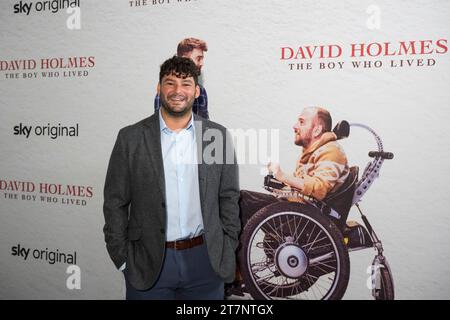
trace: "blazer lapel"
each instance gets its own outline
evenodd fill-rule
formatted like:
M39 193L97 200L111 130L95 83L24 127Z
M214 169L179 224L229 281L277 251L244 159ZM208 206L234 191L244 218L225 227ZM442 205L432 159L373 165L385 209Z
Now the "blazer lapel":
M165 200L165 186L164 169L161 146L161 135L159 119L159 113L155 113L154 115L148 118L143 122L146 127L144 131L144 136L145 144L151 160L151 165L157 178L156 183L160 188Z

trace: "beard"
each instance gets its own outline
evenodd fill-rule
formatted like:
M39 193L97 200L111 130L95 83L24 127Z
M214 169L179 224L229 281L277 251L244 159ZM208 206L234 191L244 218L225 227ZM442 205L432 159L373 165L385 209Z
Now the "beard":
M307 133L302 136L301 134L297 134L296 132L295 140L295 144L304 148L308 147L310 145L312 138L312 134L313 128L311 128Z
M304 148L308 145L309 145L310 141L310 139L297 139L295 142L296 145L299 146L300 146Z
M161 107L170 115L174 117L182 117L191 112L195 98L196 97L178 96L183 98L184 100L184 106L171 106L169 100L177 96L176 94L172 94L166 98L165 96L161 95L160 97L161 103Z

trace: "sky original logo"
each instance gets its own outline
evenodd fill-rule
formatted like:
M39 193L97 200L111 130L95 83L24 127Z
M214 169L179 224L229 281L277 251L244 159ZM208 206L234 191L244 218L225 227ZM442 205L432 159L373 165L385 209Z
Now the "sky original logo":
M55 250L49 250L48 248L42 249L36 249L28 248L20 244L11 247L11 255L22 259L25 261L33 260L31 259L45 261L52 265L58 263L70 264L71 265L76 264L77 256L77 251L69 252L60 252L58 248Z
M32 11L34 9L35 12L46 12L57 13L62 10L70 8L80 7L80 0L54 0L50 1L40 1L34 2L20 1L13 6L13 14L24 14L28 16Z
M46 136L53 140L62 137L79 137L79 123L69 126L64 126L59 123L56 125L52 125L49 123L43 126L38 125L36 126L28 125L21 123L13 127L13 135L22 136L28 139L30 135L41 136Z

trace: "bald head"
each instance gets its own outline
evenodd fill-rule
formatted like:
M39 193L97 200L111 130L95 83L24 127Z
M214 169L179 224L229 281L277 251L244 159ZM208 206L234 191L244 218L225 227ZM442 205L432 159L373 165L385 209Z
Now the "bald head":
M317 125L321 125L322 127L322 133L331 131L332 123L332 119L330 113L325 109L321 107L309 107L315 115L315 121Z
M294 125L295 139L295 144L302 146L306 148L312 143L321 137L323 133L331 131L332 121L330 113L326 109L316 106L304 108L301 114L299 115L297 123Z

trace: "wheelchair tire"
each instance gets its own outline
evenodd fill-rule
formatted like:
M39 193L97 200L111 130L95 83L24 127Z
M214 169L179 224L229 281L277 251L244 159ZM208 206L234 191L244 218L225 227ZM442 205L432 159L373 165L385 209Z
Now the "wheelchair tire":
M395 297L394 286L393 278L388 264L387 261L384 261L379 269L380 284L379 288L375 289L374 296L376 301L377 300L394 300Z
M269 205L259 210L252 216L244 227L241 236L241 248L239 252L240 269L247 289L254 299L262 300L281 299L341 299L347 287L350 273L350 263L347 249L344 243L342 234L332 221L313 206L288 201Z

